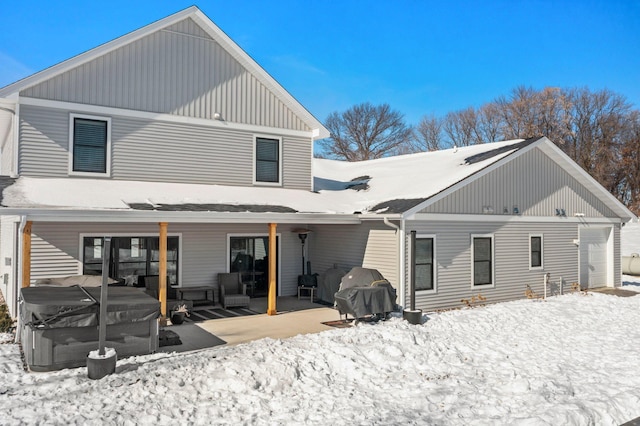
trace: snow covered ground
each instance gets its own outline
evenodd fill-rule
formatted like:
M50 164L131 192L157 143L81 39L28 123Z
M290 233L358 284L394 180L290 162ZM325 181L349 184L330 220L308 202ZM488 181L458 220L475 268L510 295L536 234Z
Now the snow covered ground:
M429 315L426 324L415 326L396 318L373 325L366 324L283 340L264 339L233 347L219 347L187 354L158 354L119 360L116 373L99 381L88 380L86 368L47 373L24 373L17 345L0 343L0 424L173 424L339 424L437 424L616 425L640 416L640 326L640 296L626 298L594 293L575 293L539 301L525 300ZM623 232L623 250L640 250L640 227L636 223ZM640 288L640 278L625 277L625 288Z

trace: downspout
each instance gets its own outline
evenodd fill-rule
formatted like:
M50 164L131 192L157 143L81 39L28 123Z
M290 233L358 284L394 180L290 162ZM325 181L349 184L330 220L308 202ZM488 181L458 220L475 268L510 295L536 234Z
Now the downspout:
M20 344L21 338L21 321L20 317L18 299L19 292L22 287L22 275L20 266L22 262L23 229L26 225L27 219L25 215L22 215L20 219L20 224L18 228L18 233L16 237L17 242L16 249L14 256L14 270L15 284L13 294L14 303L16 318L16 331L15 342Z
M395 229L399 239L399 283L398 283L400 295L399 300L399 305L404 309L405 301L405 261L404 248L405 244L404 231L404 220L400 219L400 226L396 225L389 221L388 217L384 215L383 220L384 224L391 228Z

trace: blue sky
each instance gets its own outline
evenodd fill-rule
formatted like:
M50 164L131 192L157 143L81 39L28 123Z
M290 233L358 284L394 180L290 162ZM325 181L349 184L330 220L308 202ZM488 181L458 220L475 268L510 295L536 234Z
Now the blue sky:
M488 102L518 86L589 87L592 91L607 88L625 96L633 106L640 109L640 0L567 1L535 0L475 1L426 1L410 0L388 1L283 1L203 0L195 4L322 122L331 111L342 111L360 102L387 103L404 114L408 123L415 125L424 114L444 115L448 112ZM190 6L193 1L119 1L100 2L24 0L5 2L0 6L3 30L0 34L0 87Z

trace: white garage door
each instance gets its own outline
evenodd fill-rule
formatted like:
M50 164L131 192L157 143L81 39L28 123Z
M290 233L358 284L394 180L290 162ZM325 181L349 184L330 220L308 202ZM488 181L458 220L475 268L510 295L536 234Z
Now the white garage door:
M611 228L580 229L580 281L583 287L587 286L590 288L608 286L609 269L608 240L611 232Z

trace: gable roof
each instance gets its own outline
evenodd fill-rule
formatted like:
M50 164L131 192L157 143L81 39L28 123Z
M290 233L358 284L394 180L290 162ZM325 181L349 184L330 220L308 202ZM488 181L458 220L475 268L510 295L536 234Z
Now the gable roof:
M499 160L529 145L536 141L519 139L436 151L396 156L364 161L353 162L319 159L314 159L314 189L323 194L329 199L341 199L342 203L350 202L356 211L381 214L402 213L411 210L436 194L480 171ZM368 184L364 189L362 183Z
M316 159L314 165L314 178L315 190L325 194L334 193L333 198L347 197L352 199L352 203L358 211L376 214L400 214L406 218L467 185L479 178L534 148L539 148L568 173L611 208L621 219L629 220L636 217L633 213L546 137L533 138L483 144L431 152L419 153L351 163L341 161ZM359 191L347 188L352 187L355 181L359 187L366 181L367 188Z
M322 220L326 223L343 220L349 216L370 217L392 216L406 218L465 186L534 148L539 148L568 173L604 202L621 218L627 221L636 216L549 140L543 137L484 144L432 152L405 155L351 163L342 161L314 159L314 192L280 188L248 187L93 179L39 178L0 179L3 206L8 214L24 214L33 210L47 211L52 215L60 214L64 211L86 214L123 214L128 218L133 214L170 214L172 218L196 217L202 220L220 215L228 220L239 220L238 214L247 214L262 218L275 214L279 218L297 216L299 220Z
M50 79L144 37L164 28L169 27L185 19L190 18L198 25L217 43L241 65L257 78L260 82L287 106L295 114L312 129L316 139L324 138L329 136L329 131L303 106L239 46L218 27L199 9L195 5L120 37L97 47L59 63L0 89L0 97L13 98L17 96L19 92Z

